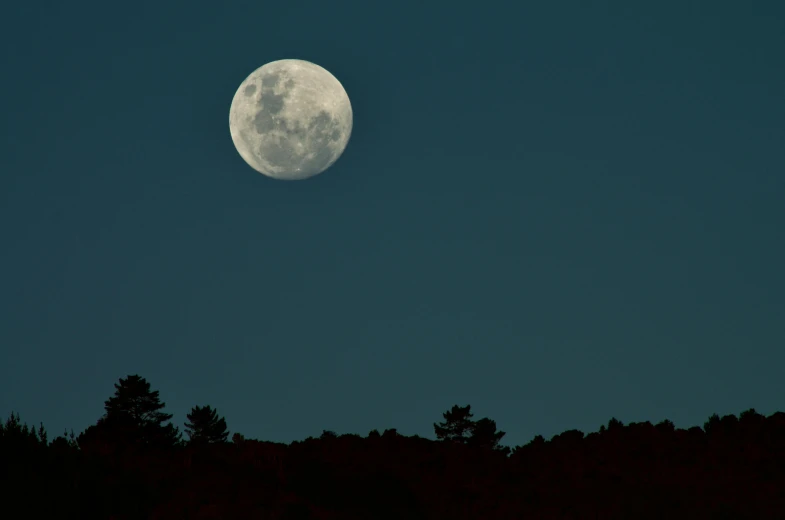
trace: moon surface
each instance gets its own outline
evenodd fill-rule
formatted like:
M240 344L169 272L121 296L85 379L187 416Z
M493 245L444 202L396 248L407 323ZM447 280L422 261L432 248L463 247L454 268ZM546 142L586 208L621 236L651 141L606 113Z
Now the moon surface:
M286 180L302 180L321 173L335 163L347 146L352 130L353 114L348 95L341 84L330 72L311 62L294 59L285 59L267 63L250 74L242 83L235 94L230 108L229 125L232 139L239 154L252 168L269 177Z

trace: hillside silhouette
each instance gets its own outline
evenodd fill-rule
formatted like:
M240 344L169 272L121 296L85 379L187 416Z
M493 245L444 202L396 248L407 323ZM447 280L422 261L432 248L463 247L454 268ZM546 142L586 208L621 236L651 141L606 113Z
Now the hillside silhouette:
M388 520L639 519L785 519L785 413L778 412L766 417L751 409L737 415L711 416L703 425L681 430L668 420L626 424L614 418L596 432L566 431L548 440L538 435L526 445L509 448L502 444L504 434L490 418L475 419L470 405L453 405L433 427L437 440L399 435L394 428L364 436L323 431L320 437L285 444L245 438L241 433L230 434L226 419L207 403L193 407L180 428L148 381L136 374L119 380L98 421L79 434L67 432L51 440L43 424L29 425L14 411L0 426L0 491L4 518L152 519Z

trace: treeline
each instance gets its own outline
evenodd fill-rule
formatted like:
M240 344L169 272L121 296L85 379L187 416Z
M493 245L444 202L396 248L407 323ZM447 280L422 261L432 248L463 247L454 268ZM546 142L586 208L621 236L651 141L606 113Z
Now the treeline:
M434 426L437 441L400 435L394 428L361 436L323 431L320 437L284 444L248 439L238 432L229 438L228 422L208 404L193 406L180 431L158 394L142 376L121 377L97 422L78 435L69 431L51 440L43 424L29 426L14 412L0 426L0 495L10 516L119 519L448 519L650 519L661 518L720 519L785 519L785 412L766 417L751 409L736 415L712 416L700 427L679 430L669 421L624 424L614 418L596 432L566 431L548 440L539 435L526 445L509 448L500 444L504 434L489 417L475 420L470 406L452 406Z

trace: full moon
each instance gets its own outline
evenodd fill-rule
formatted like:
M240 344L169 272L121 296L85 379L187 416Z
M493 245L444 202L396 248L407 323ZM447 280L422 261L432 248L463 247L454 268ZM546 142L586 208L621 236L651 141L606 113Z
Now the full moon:
M286 59L268 63L254 71L241 83L232 100L229 117L229 125L232 139L239 154L252 168L269 177L285 180L302 180L321 173L334 164L346 148L352 131L353 113L348 96L342 85L330 72L311 62L294 59Z

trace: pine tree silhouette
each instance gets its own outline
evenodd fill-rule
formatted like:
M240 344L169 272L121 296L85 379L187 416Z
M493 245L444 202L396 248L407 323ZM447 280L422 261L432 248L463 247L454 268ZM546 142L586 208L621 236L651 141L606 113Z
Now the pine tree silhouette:
M454 405L451 410L443 413L445 421L440 423L434 423L434 428L437 439L445 441L461 443L467 443L474 427L474 422L470 419L474 416L471 412L471 405L461 407Z
M163 424L173 418L172 414L162 412L166 403L160 402L159 391L152 391L149 382L138 375L129 375L125 379L121 378L115 385L115 394L105 401L105 414L99 421L98 426L112 430L126 440L144 445L164 447L176 445L180 442L181 436L178 428L171 423Z
M499 446L500 440L505 436L506 432L501 431L497 431L495 421L487 418L483 418L475 422L472 429L472 434L468 441L468 444L482 448L500 451L506 453L510 451L508 447Z
M218 416L217 410L212 409L209 405L204 407L196 406L187 415L188 422L185 423L185 430L191 443L222 443L227 441L228 437L228 432L226 422L224 418Z

